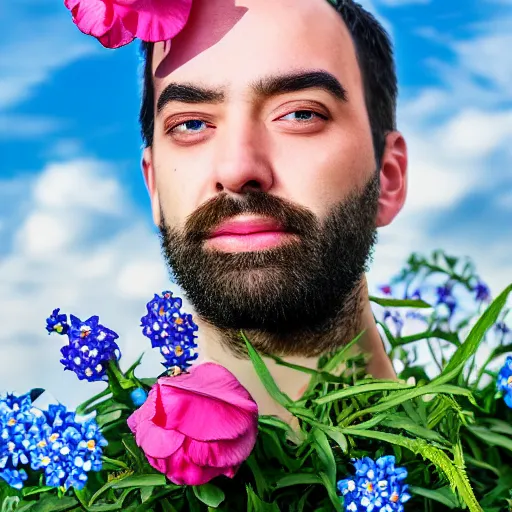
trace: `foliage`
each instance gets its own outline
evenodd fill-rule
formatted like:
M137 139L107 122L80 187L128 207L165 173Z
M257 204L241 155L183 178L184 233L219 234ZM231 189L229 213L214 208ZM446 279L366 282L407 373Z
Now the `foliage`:
M459 260L438 250L429 258L413 253L402 272L382 289L384 297L373 297L376 320L386 339L391 357L401 366L398 382L365 377L363 356L354 350L358 337L335 353L322 358L317 371L289 364L276 357L278 363L312 375L309 387L301 399L294 402L276 386L265 364L242 332L253 366L271 396L297 418L299 427L294 429L276 417L260 416L257 446L232 480L221 476L199 487L176 486L151 467L136 443L125 421L134 410L133 391L142 389L142 402L156 379L137 379L135 372L140 360L123 373L114 358L108 365L108 389L79 406L76 415L93 415L109 445L104 446L101 471L91 472L83 490L44 487L39 473L28 468L28 479L22 489L15 489L0 478L0 512L84 511L222 511L245 510L255 512L345 511L346 505L336 483L353 477L355 460L395 456L396 464L407 469L408 492L413 496L405 505L405 511L429 511L461 510L495 512L510 510L512 499L512 413L497 390L499 363L512 348L509 326L505 323L510 285L491 303L488 290L478 277L470 260ZM403 332L409 321L418 325L420 331L408 335ZM426 297L431 292L435 297L430 304ZM402 299L394 296L402 288ZM472 301L473 311L466 306Z

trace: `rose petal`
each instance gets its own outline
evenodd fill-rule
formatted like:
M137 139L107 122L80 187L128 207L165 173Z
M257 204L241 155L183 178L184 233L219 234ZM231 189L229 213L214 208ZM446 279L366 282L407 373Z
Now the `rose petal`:
M183 449L192 462L200 466L221 467L235 466L240 464L248 458L254 447L256 440L257 432L248 432L247 434L236 439L210 442L197 441L192 439L186 439L184 444Z
M137 0L133 5L133 9L137 12L138 18L135 25L123 19L124 26L129 30L138 38L147 42L156 42L169 40L177 35L183 28L187 22L189 17L192 5L192 0Z
M136 436L135 436L137 444L144 452L147 456L163 458L169 457L177 451L182 445L185 439L184 435L178 432L169 431L157 426L150 421L145 421L138 425Z
M171 457L167 459L166 466L168 470L165 474L171 481L177 485L201 485L206 483L214 478L223 474L234 476L235 472L234 468L222 468L202 467L193 463L184 452L182 448Z
M90 0L77 2L73 0L65 0L65 5L71 10L75 24L83 33L97 37L103 36L112 26L115 20L115 16L114 9L110 1L96 0Z
M127 29L124 24L124 20L118 16L117 12L113 22L109 30L103 35L97 38L104 47L112 49L118 48L128 44L135 39L133 32ZM136 13L131 12L132 15L136 16Z

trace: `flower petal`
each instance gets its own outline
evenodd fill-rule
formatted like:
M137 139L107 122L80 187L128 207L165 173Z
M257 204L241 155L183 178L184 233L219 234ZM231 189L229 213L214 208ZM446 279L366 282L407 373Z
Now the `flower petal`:
M149 421L145 421L138 425L136 436L136 441L138 445L144 452L147 457L167 458L174 454L182 445L185 439L184 435L178 432L173 432L162 428Z
M191 461L200 466L223 467L235 466L239 465L248 458L254 447L256 440L256 433L248 432L247 434L236 439L210 442L197 441L189 438L184 443L184 450Z
M139 14L134 25L132 21L123 20L124 25L138 38L147 42L156 42L169 40L177 35L183 28L187 22L189 17L192 5L192 0L137 0L132 7Z

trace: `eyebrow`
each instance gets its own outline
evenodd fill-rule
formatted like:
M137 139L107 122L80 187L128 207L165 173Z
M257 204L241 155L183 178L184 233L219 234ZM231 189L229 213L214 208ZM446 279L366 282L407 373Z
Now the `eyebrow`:
M314 70L310 71L300 71L264 77L251 83L250 88L256 96L266 99L282 94L310 89L320 89L325 91L337 100L346 103L347 99L347 92L337 78L329 72L322 70ZM157 114L161 112L166 105L171 102L177 102L199 104L218 104L224 102L227 96L223 87L211 88L189 83L170 83L164 89L157 100Z

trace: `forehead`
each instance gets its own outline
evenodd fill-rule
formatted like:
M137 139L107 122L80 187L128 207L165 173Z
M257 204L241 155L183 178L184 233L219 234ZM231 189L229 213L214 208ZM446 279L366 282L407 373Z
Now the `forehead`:
M354 46L349 32L341 17L326 0L194 0L189 20L184 29L171 42L154 44L152 68L156 97L168 82L196 82L207 85L219 85L235 90L242 90L248 83L270 74L298 69L323 69L333 74L349 90L361 88L361 79Z

